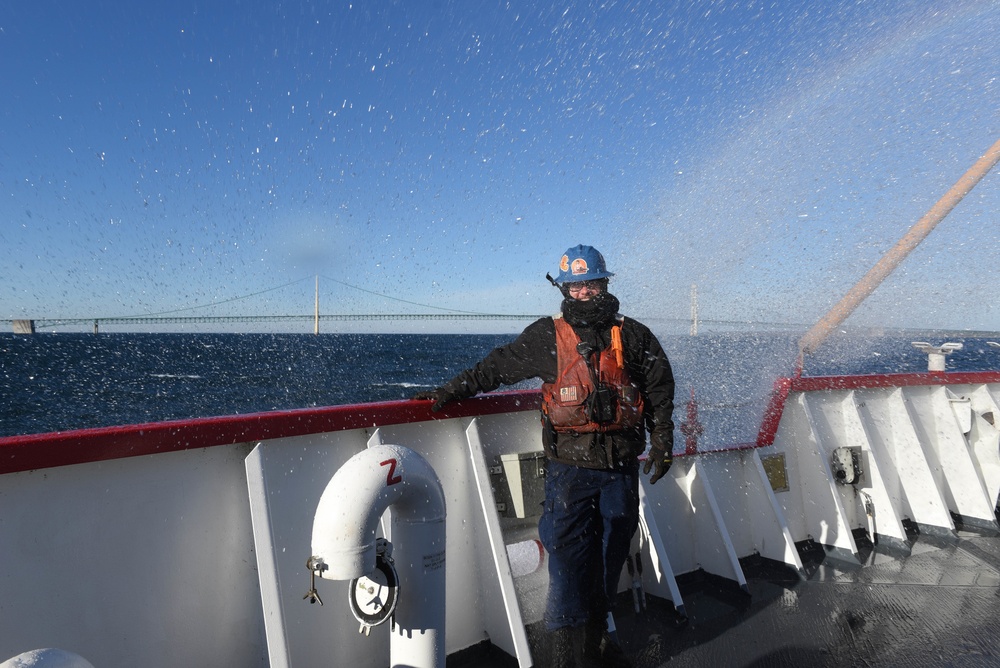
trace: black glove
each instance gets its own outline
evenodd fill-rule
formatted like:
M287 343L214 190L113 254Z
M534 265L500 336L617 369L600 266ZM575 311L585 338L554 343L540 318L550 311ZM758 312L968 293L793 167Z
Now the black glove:
M654 484L667 473L672 463L672 448L673 444L672 433L668 438L654 432L651 436L651 447L643 467L643 474L648 474L652 471L649 480L650 484Z
M443 388L438 388L428 391L421 391L414 394L410 400L422 401L420 400L430 400L435 402L431 408L432 412L437 412L441 410L445 404L455 400L458 398L455 394Z

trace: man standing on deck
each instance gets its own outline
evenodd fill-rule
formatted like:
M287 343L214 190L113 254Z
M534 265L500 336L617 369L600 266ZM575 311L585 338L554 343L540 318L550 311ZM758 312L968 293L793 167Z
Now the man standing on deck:
M607 618L639 519L639 456L645 449L647 428L651 444L643 469L653 484L667 473L672 461L674 383L671 366L659 342L645 325L618 314L619 300L608 292L608 273L603 256L592 246L577 245L562 255L558 279L547 277L564 294L560 315L540 319L527 327L512 343L496 348L480 362L433 391L417 393L412 399L434 401L432 411L438 411L447 403L535 377L542 379L543 448L546 455L545 497L538 535L549 555L550 582L545 620L553 651L551 667L630 666L628 659L607 633Z

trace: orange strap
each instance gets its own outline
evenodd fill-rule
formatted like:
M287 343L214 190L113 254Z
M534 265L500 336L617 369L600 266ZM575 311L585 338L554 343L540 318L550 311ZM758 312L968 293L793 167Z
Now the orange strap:
M614 353L617 365L619 369L624 369L623 348L621 336L621 325L616 325L611 330L611 346Z

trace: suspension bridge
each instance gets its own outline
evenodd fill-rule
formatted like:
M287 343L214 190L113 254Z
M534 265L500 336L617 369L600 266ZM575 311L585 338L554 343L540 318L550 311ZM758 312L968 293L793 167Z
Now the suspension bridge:
M397 313L392 314L368 313L364 314L321 314L318 318L314 315L250 315L228 316L163 316L159 317L131 316L92 318L60 318L5 321L16 334L31 334L41 331L92 329L95 334L109 327L133 325L145 330L172 325L185 327L189 325L259 323L283 324L288 323L314 323L313 333L320 333L322 323L369 321L393 322L414 321L472 322L477 321L511 321L527 323L545 316L541 315L499 314ZM777 323L759 323L743 321L701 320L698 324L708 326L713 329L766 329L770 331L803 329L804 325ZM673 325L680 331L691 324L689 320L677 318L659 318L655 320ZM697 329L692 327L692 334L697 334Z
M105 328L130 325L151 328L173 325L185 326L212 324L242 324L251 323L277 325L312 321L314 333L319 334L321 323L360 321L381 321L386 322L415 321L529 321L542 316L472 312L444 308L393 297L326 277L323 279L348 288L384 299L438 311L437 313L352 313L320 314L319 275L304 278L250 294L210 303L165 312L136 315L101 317L44 318L13 320L9 321L15 333L29 334L38 331L50 331L63 328L79 330L91 328L97 334ZM310 314L260 315L251 314L233 315L190 315L192 311L243 301L307 281L315 280L314 312Z
M168 325L227 324L250 323L275 323L313 322L317 327L313 328L318 334L318 325L325 322L369 321L530 321L543 316L538 315L449 313L397 313L391 314L368 313L364 314L278 315L198 316L130 316L91 318L72 318L17 320L9 321L16 333L33 333L39 330L51 330L61 328L93 327L94 334L109 326L133 325L156 327Z
M15 333L23 334L64 329L77 331L90 329L96 334L110 327L137 326L145 330L174 325L183 327L203 325L263 324L274 325L297 323L313 323L313 333L318 334L323 323L426 321L455 322L511 321L527 323L545 316L541 314L510 314L463 311L444 308L396 298L325 277L329 281L385 299L440 312L354 313L325 314L320 312L319 276L316 276L313 314L260 315L189 315L191 311L244 300L314 279L310 277L258 292L213 303L158 313L122 316L20 319L6 321ZM692 286L691 318L655 318L660 322L678 328L690 327L691 335L697 334L699 323L721 330L748 329L788 330L801 328L805 325L781 323L759 323L744 321L712 320L701 319L698 314L696 287Z

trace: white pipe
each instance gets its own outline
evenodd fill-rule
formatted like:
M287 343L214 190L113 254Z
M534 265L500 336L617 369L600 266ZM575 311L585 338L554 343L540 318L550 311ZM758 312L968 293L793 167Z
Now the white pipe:
M538 538L505 545L513 578L521 577L538 571L543 564L545 555L544 548Z
M93 664L77 654L68 651L55 648L46 648L25 652L0 663L0 668L94 668Z
M353 456L336 472L321 496L314 518L312 537L312 555L327 566L319 575L325 579L348 580L370 574L375 569L377 525L388 506L393 506L393 556L400 584L390 647L392 666L411 666L415 668L442 668L445 664L445 499L442 486L435 472L422 456L406 447L382 444L371 447Z

